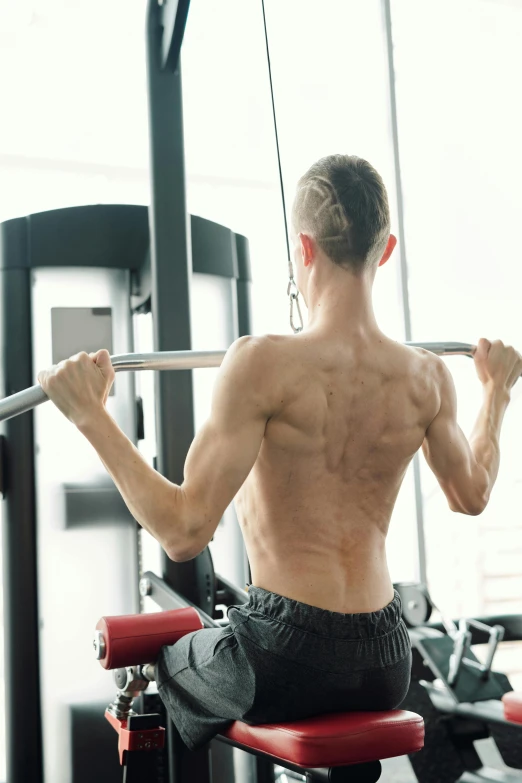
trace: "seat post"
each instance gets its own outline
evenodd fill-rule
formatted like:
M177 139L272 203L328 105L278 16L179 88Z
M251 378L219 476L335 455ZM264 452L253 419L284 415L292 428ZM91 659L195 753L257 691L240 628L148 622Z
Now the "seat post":
M376 783L380 778L382 771L381 761L372 761L370 762L340 767L335 767L314 771L310 771L306 773L306 783L338 783Z

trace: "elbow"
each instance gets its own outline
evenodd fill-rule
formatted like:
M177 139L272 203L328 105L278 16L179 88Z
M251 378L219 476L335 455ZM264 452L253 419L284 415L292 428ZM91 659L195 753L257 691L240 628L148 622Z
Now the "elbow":
M191 539L185 539L174 544L164 545L163 548L170 560L177 563L181 563L189 561L195 558L201 551L201 547L197 547Z
M471 511L469 515L477 516L483 513L489 502L492 488L492 486L489 475L484 468L481 471L476 483L476 498Z
M487 505L487 501L483 502L479 502L469 506L464 513L470 516L478 516L483 513Z
M171 542L163 545L164 550L169 558L172 562L181 563L186 562L191 560L198 556L205 547L201 545L200 541L193 536L188 535L175 542Z
M170 560L177 563L182 563L187 562L195 558L198 553L191 549L187 548L181 548L163 547L166 553Z
M204 547L200 546L201 535L200 526L197 522L197 518L187 501L186 495L181 488L177 497L180 501L173 516L169 516L168 522L165 526L162 546L169 559L177 563L187 562L193 559L201 552Z
M486 471L482 471L474 475L473 480L469 482L466 487L461 487L460 491L454 491L448 494L449 506L452 511L470 516L478 516L483 513L488 504L491 493L491 485Z
M472 516L477 516L483 513L489 503L491 492L491 488L488 476L484 476L478 488L472 503L471 502L467 513Z
M480 498L469 514L473 516L477 516L483 513L487 506L489 501L489 493L480 497Z
M470 499L464 503L460 502L456 503L452 501L449 505L452 512L464 514L470 516L478 516L483 513L489 502L489 495L484 494L476 498Z

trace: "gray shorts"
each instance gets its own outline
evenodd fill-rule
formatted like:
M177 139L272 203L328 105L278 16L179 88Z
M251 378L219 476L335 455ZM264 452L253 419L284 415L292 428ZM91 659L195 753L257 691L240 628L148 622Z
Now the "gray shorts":
M163 648L158 660L157 679L160 696L184 743L194 751L237 720L255 724L290 721L332 712L358 710L386 710L396 708L405 697L409 686L411 663L411 649L407 630L401 618L401 604L398 592L390 604L375 613L341 614L308 605L250 585L247 604L228 608L229 627L199 630L184 636L174 645Z

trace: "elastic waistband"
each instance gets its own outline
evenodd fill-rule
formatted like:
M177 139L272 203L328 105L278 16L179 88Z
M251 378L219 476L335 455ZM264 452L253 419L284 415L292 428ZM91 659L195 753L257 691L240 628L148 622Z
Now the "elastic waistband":
M370 639L385 635L395 630L401 621L402 615L401 599L397 591L394 591L394 598L387 606L375 612L346 614L327 610L300 602L250 584L248 590L249 610L262 614L279 622L317 634L340 639Z

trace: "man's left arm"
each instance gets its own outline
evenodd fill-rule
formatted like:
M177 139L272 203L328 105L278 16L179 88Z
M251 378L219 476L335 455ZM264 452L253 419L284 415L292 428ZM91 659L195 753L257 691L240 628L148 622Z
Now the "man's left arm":
M239 339L227 353L215 383L211 413L207 422L198 432L187 455L183 484L179 486L169 481L151 467L114 421L104 407L114 374L107 351L100 352L93 357L82 354L40 375L39 379L46 393L93 445L135 519L158 540L171 559L181 561L192 559L208 544L225 510L239 490L254 465L263 439L266 423L276 410L277 385L274 381L270 345L266 338L247 338Z

